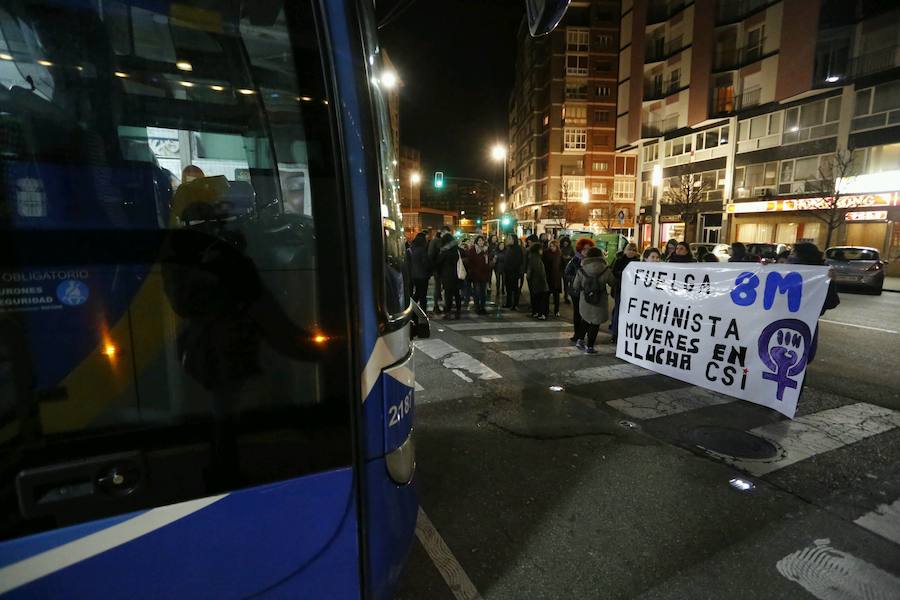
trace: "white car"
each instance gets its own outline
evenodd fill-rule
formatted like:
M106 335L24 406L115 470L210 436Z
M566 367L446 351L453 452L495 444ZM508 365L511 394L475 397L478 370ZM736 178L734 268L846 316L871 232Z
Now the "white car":
M728 262L731 256L731 250L730 245L722 243L692 243L689 245L693 256L697 259L697 253L701 247L704 247L707 251L712 253L719 262Z

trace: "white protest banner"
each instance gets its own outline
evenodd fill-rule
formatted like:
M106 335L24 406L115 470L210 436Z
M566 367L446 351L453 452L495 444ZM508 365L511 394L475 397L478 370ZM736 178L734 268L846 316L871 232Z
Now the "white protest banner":
M784 264L731 263L727 264L695 263L687 264L632 262L623 273L616 356L632 363L689 383L769 407L793 419L816 332L818 320L828 289L828 267Z

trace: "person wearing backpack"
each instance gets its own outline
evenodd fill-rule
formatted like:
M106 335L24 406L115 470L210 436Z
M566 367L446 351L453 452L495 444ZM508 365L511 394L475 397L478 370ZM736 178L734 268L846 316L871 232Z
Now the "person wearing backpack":
M579 294L572 287L582 261L590 249L594 247L594 242L588 238L581 238L576 242L575 251L572 257L566 265L564 272L564 280L567 282L568 292L571 298L573 307L573 315L574 333L569 341L576 342L583 336L583 324L579 310Z
M579 294L579 311L583 322L582 335L576 342L576 346L587 354L596 354L594 346L601 324L609 319L608 296L607 286L614 282L614 278L604 256L603 251L597 248L591 248L583 260L573 283L572 289Z
M454 299L456 304L456 319L460 319L461 311L461 299L460 292L463 281L459 276L461 267L464 276L466 272L462 266L462 258L457 242L450 233L445 233L441 239L441 245L437 263L440 282L443 288L445 300L444 309L448 320L453 318L451 312Z

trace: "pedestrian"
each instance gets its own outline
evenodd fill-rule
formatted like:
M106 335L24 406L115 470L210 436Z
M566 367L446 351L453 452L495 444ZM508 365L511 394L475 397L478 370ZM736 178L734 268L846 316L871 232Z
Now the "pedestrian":
M486 287L490 280L493 267L493 263L490 257L487 244L483 236L478 235L467 254L466 265L473 292L475 304L475 313L481 315L486 314Z
M461 315L461 301L460 292L462 281L458 275L461 256L457 240L447 231L441 238L441 245L437 263L439 275L445 298L445 305L444 310L448 319L452 319L453 315L451 313L454 300L456 304L455 318L459 319Z
M599 248L592 247L587 252L580 265L572 287L573 291L580 293L579 308L583 324L582 334L576 341L576 346L587 354L596 354L595 345L600 325L606 321L609 317L607 285L611 285L614 279L611 271L602 252Z
M611 342L615 343L617 339L619 309L620 303L623 273L625 269L631 262L640 261L640 256L636 244L630 243L625 246L622 252L622 256L618 257L613 264L612 269L613 281L612 288L612 292L614 303L610 325L610 331L612 335Z
M583 336L583 324L579 310L579 294L572 287L583 259L589 250L594 247L594 241L588 238L580 238L575 245L575 251L573 256L567 264L564 273L564 279L569 282L569 292L573 307L573 315L574 333L569 341L575 342Z
M531 234L525 238L525 250L526 250L536 243L539 243L540 241L539 237L535 234Z
M571 238L567 235L560 236L559 243L560 249L562 256L562 265L567 265L572 258L575 252L571 242ZM569 286L570 282L567 278L563 277L563 300L567 305L569 302Z
M473 290L470 278L468 276L460 282L460 294L463 306L468 310L468 307L473 295ZM463 257L464 265L471 246L468 239L465 238L459 241L459 247L460 255Z
M644 262L661 262L662 259L660 251L654 247L649 247L644 250L642 257Z
M548 248L549 242L549 238L548 234L545 232L539 235L539 241L545 250Z
M560 294L563 290L563 262L561 249L557 240L550 240L547 247L542 256L545 268L550 296L553 301L553 316L559 317Z
M506 254L506 244L503 239L499 239L497 243L497 249L494 256L494 275L496 280L495 293L496 300L499 301L500 297L504 294L504 283L503 264Z
M427 311L428 302L427 297L428 282L431 275L431 267L428 258L428 253L427 249L428 243L425 232L419 232L413 240L408 251L408 256L410 267L410 275L412 283L412 293L413 299L423 311Z
M688 244L684 242L677 242L675 250L669 257L668 262L677 263L689 263L696 262L691 254Z
M489 234L488 239L487 248L489 257L492 263L495 264L498 250L498 236L495 234ZM490 295L492 288L492 278L489 278L486 289L487 294ZM492 276L493 278L493 269L492 271Z
M787 262L791 264L816 265L826 265L822 253L815 244L807 242L802 242L795 244ZM829 282L825 301L820 312L821 317L826 311L837 307L840 303L840 299L836 290L836 286L833 278L831 270L828 272ZM816 326L812 339L808 355L807 364L812 362L816 353L818 341L818 326Z
M789 262L789 258L791 254L791 250L785 249L778 253L776 261L779 264L784 264Z
M443 311L441 306L442 298L442 279L438 263L440 253L441 249L443 236L450 234L450 228L444 225L439 231L435 232L432 238L429 242L427 252L429 263L432 269L434 278L434 314L441 314Z
M677 245L677 241L673 238L667 241L664 251L664 256L663 260L668 261L675 251Z
M532 317L541 320L546 320L549 312L548 305L549 290L546 271L542 257L543 251L543 245L538 241L530 246L527 251L526 264L526 275L531 301Z
M717 257L711 252L707 252L707 253L703 255L703 257L700 262L718 263L719 261Z
M758 257L748 252L745 245L740 242L733 242L731 245L731 256L728 262L758 262Z
M503 263L504 284L506 291L506 301L503 307L512 310L517 310L520 297L520 282L525 263L524 251L518 239L514 234L510 234L506 245Z
M697 262L704 262L705 255L709 253L708 249L704 246L700 245L697 249L695 258Z

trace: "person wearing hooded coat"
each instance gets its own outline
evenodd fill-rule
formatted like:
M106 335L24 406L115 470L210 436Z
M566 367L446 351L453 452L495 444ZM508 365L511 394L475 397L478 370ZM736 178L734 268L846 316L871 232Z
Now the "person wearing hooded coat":
M518 239L514 234L510 234L505 248L503 261L504 285L506 292L506 301L503 308L515 310L518 309L521 288L519 284L525 265L525 256L524 251Z
M606 286L612 285L614 278L611 269L608 265L602 251L598 248L591 248L587 253L581 264L572 286L573 291L581 295L579 306L580 315L584 325L583 337L578 339L576 346L588 354L596 354L594 347L599 330L600 325L609 319L608 296L604 293L599 304L589 303L582 292L585 288L587 278L593 278L598 280L601 290L606 291Z
M554 304L553 314L558 317L559 315L559 301L563 286L563 261L558 242L552 239L549 243L542 256L547 276L549 292Z
M408 251L410 268L410 274L412 285L412 292L413 300L421 307L423 311L427 311L427 296L428 280L431 274L431 267L428 258L428 243L425 232L419 232L413 240Z
M565 235L559 238L559 246L562 257L562 264L564 268L576 253L569 236ZM569 299L570 291L569 292L570 282L567 278L563 277L563 300L567 305L570 301Z
M441 245L438 257L438 268L439 278L444 291L445 301L444 309L448 319L452 318L451 311L454 300L456 304L455 316L459 320L461 312L461 290L462 280L458 278L457 263L462 258L456 239L449 233L445 233L441 238Z
M543 245L538 242L531 245L527 250L526 265L526 277L531 298L532 316L540 320L546 320L549 310L549 289L546 271L542 257Z

